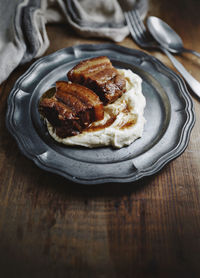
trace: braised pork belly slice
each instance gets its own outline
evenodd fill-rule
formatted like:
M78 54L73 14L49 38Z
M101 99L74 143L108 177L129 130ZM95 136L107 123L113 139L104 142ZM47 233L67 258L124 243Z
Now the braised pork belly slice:
M81 62L69 71L67 75L69 80L74 83L77 83L83 85L92 90L96 93L104 104L105 105L113 102L121 96L125 92L126 88L126 83L125 79L112 65L111 61L105 56L99 56L101 57L92 58Z
M92 108L92 112L91 117L92 115L92 121L97 121L103 119L104 116L103 105L98 96L91 90L86 87L81 85L63 81L60 81L56 82L56 95L58 100L62 93L60 92L67 92L67 94L76 97L81 103L87 107L88 107ZM66 100L62 99L63 103L64 102Z
M39 106L41 114L47 119L54 128L58 136L62 138L79 134L82 130L88 127L92 122L97 121L103 119L104 114L103 109L103 105L98 96L93 92L89 89L80 85L66 82L62 81L58 81L56 84L56 92L54 96L50 98L43 98L40 102Z

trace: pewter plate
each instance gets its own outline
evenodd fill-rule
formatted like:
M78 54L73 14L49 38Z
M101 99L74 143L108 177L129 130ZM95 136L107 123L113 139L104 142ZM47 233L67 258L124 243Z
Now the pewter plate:
M126 48L112 44L100 44L98 45L80 45L60 50L35 62L25 74L17 81L8 98L8 105L6 121L7 127L10 132L15 138L22 153L26 156L31 159L41 168L48 171L53 172L77 183L90 184L95 184L109 182L132 182L146 176L155 174L167 163L182 153L187 146L192 128L194 124L194 116L192 100L189 95L184 82L180 77L155 58L140 51ZM66 73L76 64L82 60L101 55L105 55L109 57L115 67L129 69L140 75L143 80L142 88L147 102L145 113L146 122L142 138L138 139L129 146L119 149L115 149L107 147L103 148L88 149L81 147L69 147L61 145L54 141L49 135L40 117L38 110L38 102L43 93L54 85L57 80L67 80Z

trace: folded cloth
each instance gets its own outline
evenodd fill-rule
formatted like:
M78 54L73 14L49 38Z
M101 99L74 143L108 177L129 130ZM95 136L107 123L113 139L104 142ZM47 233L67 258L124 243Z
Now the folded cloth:
M145 17L148 7L148 0L122 0L120 6L117 0L111 0L107 1L103 0L11 0L0 0L0 84L4 81L17 66L25 63L44 54L49 45L49 41L46 30L46 24L50 22L68 22L76 32L82 36L91 37L101 37L108 38L116 42L121 41L130 33L125 22L121 5L128 5L132 8L137 8L142 18Z

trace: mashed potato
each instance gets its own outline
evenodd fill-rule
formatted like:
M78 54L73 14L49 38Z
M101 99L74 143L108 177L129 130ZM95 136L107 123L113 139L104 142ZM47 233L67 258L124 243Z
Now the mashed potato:
M142 136L145 120L143 115L146 101L142 93L142 80L139 76L135 74L130 70L123 69L118 71L125 77L126 81L126 92L117 100L113 103L106 106L104 106L104 119L100 121L97 121L91 124L90 127L85 130L80 134L66 138L62 138L58 137L54 131L54 129L47 120L47 127L50 134L55 140L66 145L77 145L86 147L91 148L105 146L112 146L116 148L120 148L131 144L133 141Z

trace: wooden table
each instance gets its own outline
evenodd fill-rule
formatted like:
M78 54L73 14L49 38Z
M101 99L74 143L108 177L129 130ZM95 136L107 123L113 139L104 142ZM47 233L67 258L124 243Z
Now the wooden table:
M157 174L134 183L126 184L107 184L96 186L86 186L74 184L56 175L48 173L40 169L31 161L21 154L14 139L7 131L5 125L6 101L9 93L16 80L31 64L18 67L1 86L0 103L0 277L30 277L49 277L132 277L200 277L200 105L200 101L191 93L196 112L196 123L193 129L188 147L182 155L167 165ZM151 0L149 14L161 17L174 27L181 36L186 46L200 52L200 1L190 0L176 0L172 1L164 0ZM109 42L102 39L84 39L74 33L69 26L59 25L49 25L48 32L51 44L46 54L52 53L58 49L76 44ZM190 55L176 56L200 82L200 60ZM163 54L156 52L150 52L172 69L172 65ZM129 36L120 45L132 48L138 48Z

